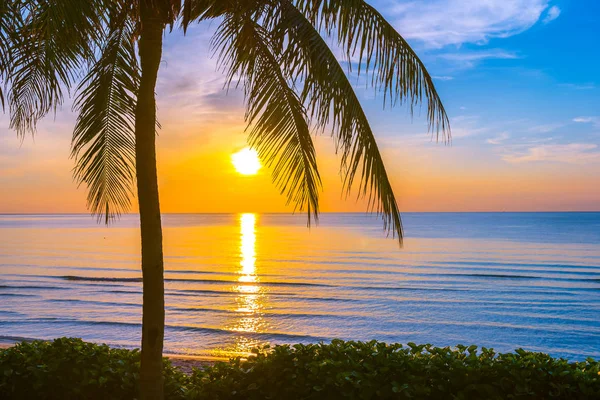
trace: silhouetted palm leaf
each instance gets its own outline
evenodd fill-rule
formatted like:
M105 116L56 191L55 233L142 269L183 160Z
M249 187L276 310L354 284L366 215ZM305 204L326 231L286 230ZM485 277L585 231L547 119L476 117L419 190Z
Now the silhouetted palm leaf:
M237 74L244 79L245 91L248 107L246 119L251 127L249 140L251 147L256 147L260 156L268 166L273 164L273 180L287 196L288 202L293 202L299 210L307 209L309 225L312 216L318 219L318 201L320 182L314 147L307 123L305 110L298 96L288 84L280 68L280 60L273 54L268 34L255 20L258 14L247 11L241 11L226 14L213 42L220 57L221 65L227 73L229 83Z
M15 34L11 53L10 82L10 96L11 128L15 129L19 135L34 131L38 120L42 118L51 110L61 105L63 101L63 91L71 86L84 61L93 56L94 47L101 32L102 19L100 11L101 1L60 0L32 1L10 2L19 5L19 13L24 19L24 23Z
M410 104L411 110L423 100L427 99L427 116L430 126L437 136L442 134L444 138L449 139L450 131L449 121L432 79L419 58L409 45L378 11L363 0L295 0L294 4L306 15L308 19L317 29L322 30L329 36L335 36L342 47L348 62L358 64L358 74L364 69L366 73L371 72L371 82L376 88L384 91L384 100L389 100L392 105L406 101Z
M78 182L88 185L88 207L100 219L103 215L106 223L114 216L129 209L135 177L135 140L134 131L136 96L140 77L134 45L134 26L123 12L119 17L112 21L108 31L107 39L102 49L101 55L83 80L74 107L79 113L73 136L72 155L76 160L77 164L74 170L74 175Z
M20 30L23 22L19 6L14 1L6 0L0 0L0 101L4 110L5 104L5 98L3 88L9 79L12 66L13 43L16 38L16 32Z
M364 111L345 73L327 44L302 13L288 1L283 0L280 14L272 22L273 33L282 43L285 39L286 47L282 60L284 68L303 81L302 101L306 103L311 117L317 126L321 128L331 127L336 143L342 154L342 170L347 193L349 193L356 173L360 171L362 179L360 195L369 195L369 206L376 209L383 217L385 229L401 240L403 236L400 215L392 187L389 180L374 136Z

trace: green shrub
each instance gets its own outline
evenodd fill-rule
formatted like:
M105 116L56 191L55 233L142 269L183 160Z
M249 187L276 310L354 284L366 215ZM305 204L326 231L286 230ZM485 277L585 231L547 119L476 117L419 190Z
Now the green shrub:
M135 350L117 349L106 346L83 342L81 339L61 338L52 342L36 341L30 343L24 342L8 349L0 350L0 399L61 399L134 399L138 397L138 385L137 380L139 375L140 357L139 351ZM170 399L183 399L185 375L173 368L167 360L164 367L166 395Z
M563 359L555 359L545 354L517 350L515 354L498 354L484 348L477 352L477 347L437 348L428 345L418 346L411 343L406 348L399 344L389 345L374 341L366 343L334 340L330 345L321 344L281 346L256 352L256 356L246 361L238 359L216 365L203 371L197 370L192 375L188 397L194 399L367 399L600 399L599 363L591 359L580 363L570 363Z
M460 346L455 349L409 344L406 348L398 344L389 345L375 341L364 343L335 340L330 344L322 344L267 347L255 351L256 356L245 360L239 358L185 375L167 361L164 368L166 398L195 400L264 399L298 400L379 399L600 399L600 363L591 359L577 363L519 349L515 353L497 354L490 349ZM64 338L49 342L22 343L0 352L0 399L136 399L138 394L139 354L137 350L112 349L105 345L86 343L78 339Z

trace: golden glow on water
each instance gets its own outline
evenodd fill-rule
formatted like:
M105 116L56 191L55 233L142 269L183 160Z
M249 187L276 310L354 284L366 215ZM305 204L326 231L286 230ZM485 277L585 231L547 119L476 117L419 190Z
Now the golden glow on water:
M240 282L255 282L256 256L256 214L241 214L240 219L241 241L240 245L241 267L241 273Z
M265 293L260 285L260 281L256 269L256 220L257 218L255 214L242 214L239 219L240 223L240 244L239 248L240 264L238 281L240 284L233 287L233 291L237 293L235 312L239 315L233 324L229 329L239 332L246 332L253 333L266 331L265 322L262 316L265 300ZM250 338L241 336L236 339L235 348L235 352L247 352L258 344Z

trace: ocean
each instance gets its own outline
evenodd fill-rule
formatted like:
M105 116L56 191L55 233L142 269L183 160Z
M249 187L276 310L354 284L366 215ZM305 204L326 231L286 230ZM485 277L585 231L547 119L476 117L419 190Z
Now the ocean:
M245 355L252 347L270 344L329 341L334 338L452 346L460 344L490 347L501 353L521 348L576 360L600 356L600 213L407 213L403 215L406 238L403 248L384 234L380 219L364 214L322 214L319 225L307 229L305 216L284 214L168 214L163 217L166 278L166 353L217 356ZM124 347L139 347L141 328L141 296L138 216L126 215L109 227L97 223L90 215L0 215L0 341L7 342L24 339L48 339L67 336Z

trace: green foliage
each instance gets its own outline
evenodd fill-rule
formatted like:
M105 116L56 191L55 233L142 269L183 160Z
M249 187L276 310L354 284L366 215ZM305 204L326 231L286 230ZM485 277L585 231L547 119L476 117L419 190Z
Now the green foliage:
M518 349L515 353L497 354L491 349L461 346L454 349L411 344L406 346L376 342L347 342L335 340L330 344L319 344L267 347L254 351L255 356L245 360L238 358L186 375L166 361L164 367L166 399L214 400L237 399L333 400L341 399L600 399L600 363L591 359L576 363ZM115 349L74 339L61 338L51 342L36 341L0 351L0 399L138 399L139 352L135 350Z
M496 354L492 349L460 346L456 350L409 343L407 348L397 344L389 345L378 342L347 342L336 340L329 345L321 344L281 346L256 352L256 356L246 361L236 359L227 364L221 363L202 371L196 370L191 378L189 397L195 399L445 399L599 399L600 395L599 363L591 359L580 363L570 363L563 359L555 359L545 354L527 352L519 349L515 354Z
M115 349L107 346L83 342L81 339L61 338L52 342L36 341L29 343L24 342L5 350L0 350L0 399L38 399L42 400L83 399L134 399L138 397L138 382L140 362L140 354L138 350ZM165 387L165 395L167 399L178 399L183 398L185 375L173 367L166 361L164 365Z

